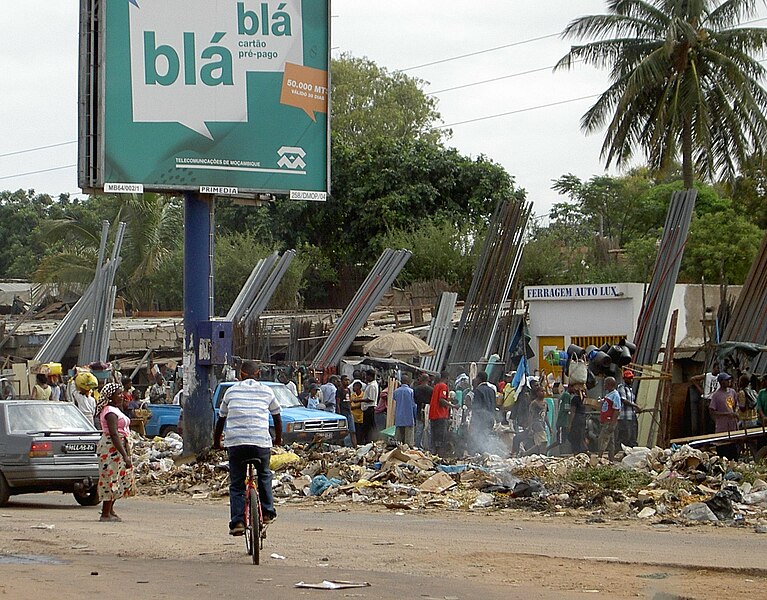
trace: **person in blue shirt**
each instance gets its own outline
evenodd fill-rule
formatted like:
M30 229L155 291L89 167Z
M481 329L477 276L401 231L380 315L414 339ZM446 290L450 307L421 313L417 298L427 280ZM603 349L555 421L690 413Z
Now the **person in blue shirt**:
M602 399L600 418L601 425L598 443L599 458L601 458L607 449L609 461L614 461L615 449L615 434L621 407L621 398L620 394L617 390L617 385L614 377L607 377L604 381L604 386L605 394Z
M415 426L417 407L415 402L413 389L410 387L411 379L409 375L402 375L402 385L395 390L393 396L395 403L395 438L397 442L404 443L411 447L414 447L415 437Z

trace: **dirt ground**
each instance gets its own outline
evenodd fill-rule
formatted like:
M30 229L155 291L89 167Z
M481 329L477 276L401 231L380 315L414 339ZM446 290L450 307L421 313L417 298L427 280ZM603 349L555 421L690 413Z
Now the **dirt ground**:
M517 510L485 512L447 511L408 511L343 503L290 503L279 506L279 518L269 529L261 566L252 566L241 539L227 536L228 504L226 500L195 500L185 497L141 497L118 502L122 523L98 523L98 508L79 508L69 495L41 494L15 497L0 512L0 595L10 598L91 598L105 593L115 598L175 598L242 597L244 581L255 597L284 598L319 597L483 599L502 598L652 598L656 599L767 598L767 563L763 558L766 538L744 527L654 525L633 521L588 522L585 518L550 517ZM337 591L298 590L293 587L299 580L315 582L325 579L368 581L372 587Z

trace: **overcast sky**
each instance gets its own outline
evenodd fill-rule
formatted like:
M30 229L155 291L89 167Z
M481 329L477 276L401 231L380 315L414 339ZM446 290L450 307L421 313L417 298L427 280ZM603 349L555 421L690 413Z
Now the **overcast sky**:
M605 172L599 157L602 134L585 136L579 129L580 117L596 99L571 100L596 95L606 87L606 73L578 64L572 71L552 73L551 66L569 50L570 42L555 36L568 22L579 15L604 13L604 0L485 0L471 3L457 0L333 0L332 8L333 56L345 52L369 58L390 70L403 70L428 82L424 92L436 92L444 125L452 125L453 135L448 144L471 156L484 155L501 164L528 193L537 214L545 214L558 196L550 189L552 180L569 172L585 178ZM0 89L0 189L30 189L55 195L62 192L78 193L76 166L77 108L78 0L4 0L0 3L2 83ZM503 77L494 82L448 91L440 90ZM9 156L4 154L56 144L65 145ZM55 168L47 173L19 174ZM445 60L471 53L478 53L468 57ZM441 63L414 68L437 60ZM541 71L507 77L536 69Z

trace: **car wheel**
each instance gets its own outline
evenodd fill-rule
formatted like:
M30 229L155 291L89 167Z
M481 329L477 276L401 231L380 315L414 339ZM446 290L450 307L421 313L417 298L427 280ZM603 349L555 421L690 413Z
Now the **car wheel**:
M73 495L78 504L82 506L96 506L100 501L97 488L96 486L91 486L93 487L73 492Z
M176 426L168 425L169 426L165 426L160 429L160 437L166 437L168 434L173 433L178 433L178 429Z
M761 461L767 462L767 445L766 445L761 448L760 448L756 454L755 458L755 462L763 462Z
M9 499L10 495L10 489L6 479L2 473L0 473L0 506L6 505Z

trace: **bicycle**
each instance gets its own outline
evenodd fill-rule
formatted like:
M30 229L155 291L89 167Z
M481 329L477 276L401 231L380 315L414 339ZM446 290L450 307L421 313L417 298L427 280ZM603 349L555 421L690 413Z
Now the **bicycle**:
M258 565L260 561L260 551L263 547L263 543L266 536L266 532L258 490L258 483L256 467L261 463L260 459L255 458L247 461L247 470L245 484L245 539L246 551L251 557L254 565Z

